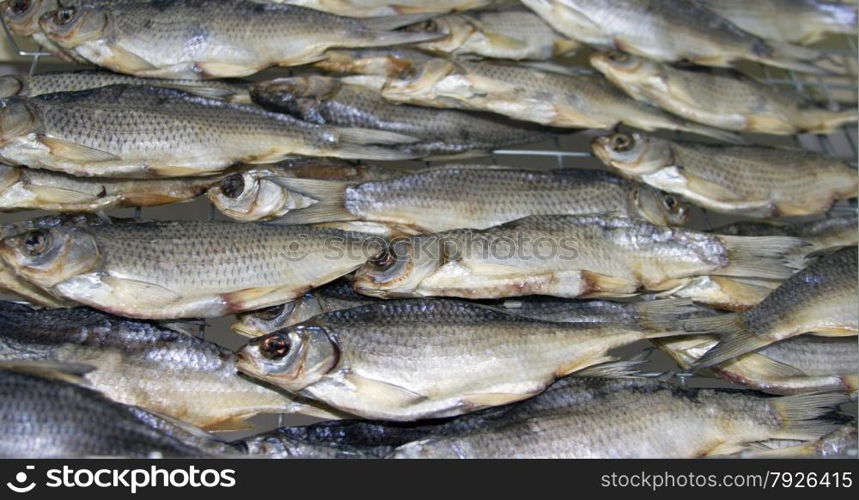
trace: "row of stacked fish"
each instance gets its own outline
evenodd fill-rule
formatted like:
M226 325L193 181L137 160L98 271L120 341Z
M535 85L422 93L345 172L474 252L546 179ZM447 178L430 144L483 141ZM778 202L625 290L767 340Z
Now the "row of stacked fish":
M846 71L828 53L802 44L856 29L856 5L808 0L401 1L99 0L8 0L3 9L4 23L19 37L32 39L61 58L104 68L0 78L0 210L43 209L69 213L2 226L0 286L29 303L0 302L0 456L530 457L650 457L844 455L856 450L856 419L836 412L859 388L856 210L835 203L859 195L856 170L840 159L815 153L747 144L737 133L824 133L856 120L856 112L827 109L739 74L671 64L725 66L743 60L818 74ZM592 141L592 152L610 171L489 166L465 163L390 165L385 160L466 159L518 144L550 140L582 129L607 130ZM641 341L655 344L689 374L704 371L750 389L692 389L645 369L645 357L619 358L615 350ZM233 222L151 221L110 218L104 210L182 202L203 194ZM331 420L228 442L211 432L240 429L260 413L299 413ZM196 336L203 319L238 314L232 330L251 339L235 352ZM702 232L684 228L692 204L717 213L756 219ZM295 76L255 82L238 80L271 66L301 66ZM557 58L589 47L623 49L590 54L591 68L570 67ZM667 139L658 130L691 132L709 143ZM610 132L621 124L641 132Z

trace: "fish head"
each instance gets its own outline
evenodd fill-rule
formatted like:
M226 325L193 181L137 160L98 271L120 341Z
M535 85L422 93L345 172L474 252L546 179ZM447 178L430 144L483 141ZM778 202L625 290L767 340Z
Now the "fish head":
M288 113L297 118L317 124L326 124L326 119L317 111L321 102L334 97L343 85L339 79L315 75L282 78L253 84L250 91L255 102L266 107L272 107L279 111Z
M60 46L67 49L71 49L91 40L102 38L107 34L110 26L108 11L99 7L83 6L68 6L42 15L39 20L39 25L43 33Z
M33 283L46 288L52 287L71 278L91 271L97 267L101 260L96 241L91 234L79 227L56 227L47 229L35 229L3 239L0 243L0 257L19 275Z
M661 191L643 184L633 186L630 193L630 201L635 212L645 219L654 224L666 226L682 226L687 220L689 216L689 206L673 195Z
M38 127L39 122L35 114L24 99L16 97L0 101L0 145L2 145L36 131Z
M392 240L381 252L358 269L353 279L354 290L366 296L382 298L411 296L421 283L439 269L444 261L443 241L435 235L426 235Z
M609 80L618 81L626 81L639 80L657 75L660 70L659 65L655 62L645 58L624 52L614 51L596 52L590 55L590 62L593 67L606 76Z
M47 13L58 9L60 5L58 0L7 0L4 4L2 10L2 15L8 27L15 35L28 38L39 31L39 20L41 16Z
M0 77L0 99L4 99L25 93L26 89L26 85L23 79L15 75L4 75Z
M294 392L299 391L319 380L338 364L340 355L338 346L332 339L325 327L311 324L300 324L260 337L253 339L238 352L239 359L237 365L240 370L250 375L276 384Z
M231 326L234 331L250 337L256 337L268 334L308 319L316 314L307 315L299 313L305 309L304 303L308 301L315 302L304 297L291 302L277 305L256 311L237 315L238 321Z
M224 178L217 184L209 188L207 196L220 212L233 219L244 221L269 220L282 216L290 210L304 208L314 203L313 199L292 191L266 178L271 174L261 169L250 169L245 171L232 174Z
M672 166L674 162L674 154L669 142L656 137L637 133L618 133L607 136L597 137L592 142L592 149L595 155L607 165L615 169L621 174L628 177L634 177L650 174L666 167Z

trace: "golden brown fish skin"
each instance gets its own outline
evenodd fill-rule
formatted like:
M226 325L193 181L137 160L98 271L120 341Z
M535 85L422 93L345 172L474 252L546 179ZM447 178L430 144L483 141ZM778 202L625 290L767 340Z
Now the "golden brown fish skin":
M391 420L412 420L453 416L524 399L541 391L557 378L613 359L606 355L609 350L644 339L675 334L673 320L651 327L614 323L560 323L535 320L483 305L440 299L418 299L398 301L384 301L316 316L307 322L252 340L240 352L239 370L295 393L361 417ZM686 305L668 301L672 313L683 312Z
M261 3L248 0L175 0L167 3L151 1L67 7L42 16L38 22L42 32L56 44L90 62L114 71L143 77L197 79L240 77L250 75L271 66L294 66L317 61L327 49L337 47L375 47L421 42L438 38L435 34L390 31L425 18L421 15L360 20L290 5Z
M855 3L845 2L834 2L815 0L760 0L749 2L742 0L698 0L700 4L726 18L743 29L762 38L775 41L808 44L821 40L829 33L855 34L857 27L857 8Z
M441 39L416 45L421 49L457 57L470 56L516 60L549 60L554 57L568 55L581 47L579 43L562 36L550 27L538 16L523 7L498 11L482 11L471 13L451 14L434 18L416 27L421 31L441 33L447 35Z
M312 223L339 220L360 220L409 227L417 233L432 233L461 228L484 229L532 215L590 214L603 213L646 220L657 225L682 225L688 217L687 207L671 196L602 171L565 169L543 172L506 167L449 164L444 166L428 168L392 179L357 183L340 183L288 178L277 181L288 188L321 201L317 205L288 212L281 220L287 223Z
M61 173L0 165L0 211L34 209L67 212L96 212L121 207L149 207L192 200L220 181L220 176L199 177L182 179L125 180L76 177Z
M624 297L644 290L663 291L688 283L689 279L709 275L785 279L798 267L806 243L794 238L747 238L713 235L677 228L666 228L638 220L604 216L533 216L485 230L462 229L398 240L384 253L367 262L355 275L354 286L359 293L381 298L427 296L447 296L467 298L497 298L527 295L550 295L568 298L583 297Z
M757 306L747 311L710 318L687 320L684 327L688 332L714 333L723 335L720 342L697 361L692 368L699 369L715 365L781 340L808 333L834 337L855 336L859 333L859 296L857 270L857 247L846 247L823 257L789 278Z
M725 76L680 69L636 56L617 52L591 54L591 64L625 92L638 100L652 104L681 117L713 127L740 132L752 132L782 135L792 135L800 133L830 133L842 125L858 120L856 110L830 111L804 101L802 96L769 86L742 75Z
M172 89L123 85L114 85L91 90L48 94L32 98L14 97L6 100L6 106L0 113L0 155L7 163L57 170L76 175L136 177L180 177L218 173L237 163L271 163L296 155L366 158L407 158L408 154L374 146L359 145L355 142L393 139L383 131L347 130L310 124L257 108L194 96Z
M353 271L378 249L379 242L360 234L302 226L273 226L253 223L203 222L186 221L115 224L86 228L64 228L34 231L5 239L0 244L0 253L17 274L53 294L115 314L145 319L169 319L195 317L212 317L274 305L299 297L307 291Z
M533 10L562 34L601 49L616 49L663 62L689 61L706 66L728 66L742 59L799 71L820 72L814 63L822 54L803 47L770 42L745 31L721 16L693 1L683 0L523 0L523 4Z
M735 453L758 441L783 438L811 441L833 430L834 424L816 418L845 400L844 395L822 394L763 398L756 392L719 389L687 389L663 382L634 378L616 379L606 378L568 377L557 382L544 392L488 419L484 424L450 436L433 436L401 446L392 456L399 458L694 458Z
M784 395L804 393L839 391L851 393L859 389L859 375L856 370L859 365L859 351L856 338L831 338L807 335L774 343L759 350L711 367L714 373L724 379L767 393ZM718 343L718 337L706 335L671 339L654 339L654 343L675 360L681 368L688 369L708 350Z
M592 143L592 150L606 165L619 174L642 182L661 190L679 195L692 202L707 209L728 214L765 218L784 216L820 215L826 213L837 200L859 196L859 182L855 170L840 160L811 152L753 146L728 146L676 141L638 133L621 133L595 138Z
M645 130L678 130L717 137L721 139L735 140L730 134L697 125L629 97L599 76L563 74L514 65L488 62L454 61L438 58L416 63L394 77L350 78L346 81L378 87L385 98L395 102L416 104L423 106L491 111L511 118L564 128L612 128L622 123Z
M857 213L854 209L848 213L832 215L822 219L788 224L777 224L766 222L740 222L714 229L714 233L744 236L774 236L779 235L797 237L814 245L815 250L822 250L847 246L854 246L859 245L859 223L857 223Z
M4 361L38 361L80 364L95 367L84 376L87 383L113 400L179 419L199 427L225 429L229 427L246 426L245 419L259 413L318 411L286 395L250 382L237 375L235 365L236 359L228 350L195 336L170 330L155 323L124 319L86 308L75 308L49 311L33 309L24 305L0 302L0 358Z
M435 56L426 52L410 48L392 47L380 49L333 49L326 52L323 59L312 64L315 68L332 73L383 76L394 77L406 69L419 63L433 59Z
M686 298L700 304L728 311L745 311L759 304L776 288L781 284L782 280L760 279L746 279L721 276L704 276L693 278L675 288L654 294L658 298L668 297Z
M237 81L209 81L165 79L144 79L102 70L78 70L72 71L45 72L33 75L0 75L0 98L6 98L18 95L28 97L57 92L71 92L98 88L118 84L140 85L172 88L196 95L238 103L247 104L251 102L247 87L248 83Z

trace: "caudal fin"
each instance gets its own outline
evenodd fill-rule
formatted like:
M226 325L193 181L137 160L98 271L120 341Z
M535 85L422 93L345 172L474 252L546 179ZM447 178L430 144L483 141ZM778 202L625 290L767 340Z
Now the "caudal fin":
M782 422L781 427L773 437L779 439L794 439L806 441L816 440L838 428L837 424L824 420L817 420L817 418L830 412L849 399L847 395L836 393L815 393L780 397L772 399L772 405L777 412Z
M690 299L674 298L672 299L662 299L642 302L634 304L633 307L638 314L638 325L646 329L656 331L661 331L682 329L683 319L699 314L704 314L709 310L695 304Z
M684 330L691 334L717 334L721 336L721 340L692 365L691 370L695 371L716 365L750 352L754 351L771 343L766 337L757 335L749 331L742 315L736 312L712 317L691 319L684 322Z
M757 278L783 280L789 277L797 270L802 268L805 263L805 255L811 248L810 244L798 238L777 236L751 237L721 235L717 237L726 245L729 261L727 265L711 274L715 275L745 278Z
M845 68L835 67L844 65L833 60L826 52L791 44L770 42L768 54L759 56L755 59L760 63L789 70L814 74L832 75L843 73Z
M364 39L361 45L365 47L378 47L420 43L437 40L446 36L446 34L417 31L388 31L421 22L435 16L431 14L413 14L411 15L397 15L363 19L362 22L370 31Z
M831 111L823 109L806 109L801 111L800 118L802 122L798 125L802 130L802 132L824 134L833 132L844 124L855 122L859 119L859 113L854 109L839 111Z
M339 142L335 148L327 152L329 156L346 159L389 160L402 160L419 158L420 154L382 146L409 144L417 141L418 139L398 133L372 129L352 128L335 128L339 138Z

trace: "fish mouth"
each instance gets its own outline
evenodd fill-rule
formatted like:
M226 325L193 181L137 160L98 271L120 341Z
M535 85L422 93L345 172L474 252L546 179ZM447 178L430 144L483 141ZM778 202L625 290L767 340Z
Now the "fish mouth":
M609 146L611 138L610 136L602 136L592 139L591 148L593 152L598 159L608 166L611 166L611 158L609 152Z
M236 352L236 369L241 372L259 378L265 377L264 370L259 361L256 357L249 353L245 347Z
M259 337L265 334L259 330L252 327L241 321L236 321L230 325L230 329L234 332L238 334L246 337L253 338ZM237 355L241 360L242 351L240 351Z

